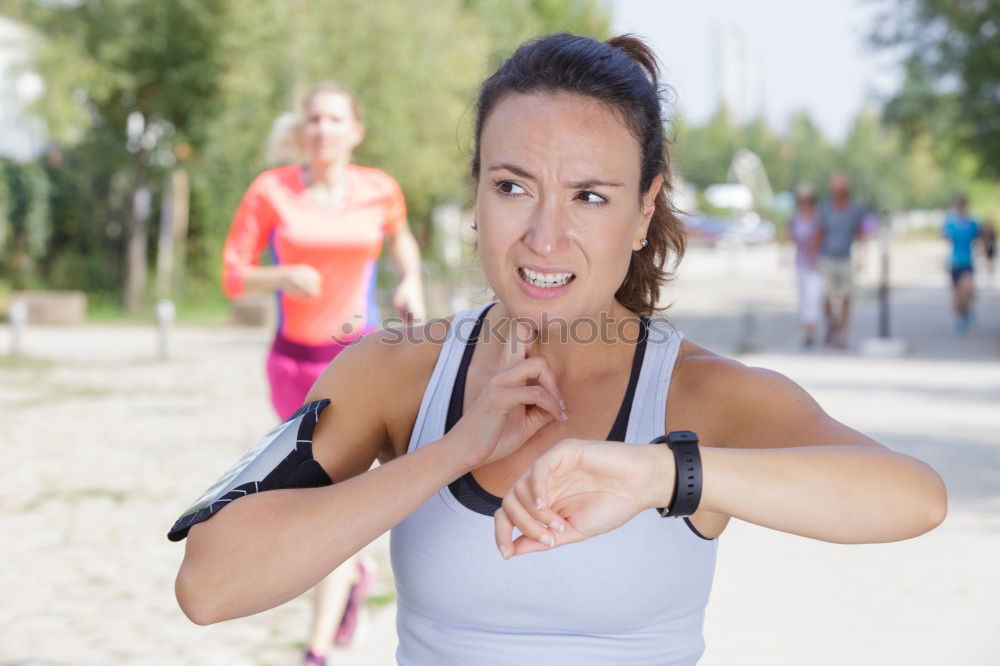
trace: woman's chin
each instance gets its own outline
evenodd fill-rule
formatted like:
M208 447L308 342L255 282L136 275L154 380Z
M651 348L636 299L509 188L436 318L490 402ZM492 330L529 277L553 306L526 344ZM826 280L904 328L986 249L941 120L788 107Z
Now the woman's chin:
M540 330L568 324L585 315L577 303L562 302L558 300L544 301L537 301L517 294L511 299L505 299L499 295L498 296L504 306L506 316L512 319L530 323L533 329Z

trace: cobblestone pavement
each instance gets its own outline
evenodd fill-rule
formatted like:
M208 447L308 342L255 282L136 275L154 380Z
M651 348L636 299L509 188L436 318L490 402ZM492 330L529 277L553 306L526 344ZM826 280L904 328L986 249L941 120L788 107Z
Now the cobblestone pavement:
M950 486L949 520L931 535L898 544L839 547L735 523L721 539L716 580L706 622L706 664L995 664L1000 657L1000 566L1000 291L981 288L978 326L964 339L952 335L940 245L913 243L895 251L893 332L907 340L910 352L904 359L868 359L855 352L801 351L796 337L791 272L770 247L742 253L693 249L669 295L677 298L670 316L689 337L725 354L740 351L743 362L774 368L804 385L832 415L896 448L932 463ZM273 422L262 369L269 331L259 329L179 328L170 361L155 361L152 327L29 328L24 359L0 358L0 434L1 468L0 666L130 664L281 665L297 663L309 613L305 598L260 615L209 627L194 627L177 609L171 586L184 546L167 542L165 532L181 510ZM351 650L332 653L331 664L391 664L395 641L392 603L374 609L367 637ZM873 260L861 282L853 341L875 334L875 303L871 295ZM369 547L384 574L375 594L392 598L385 536ZM0 350L10 333L0 326Z

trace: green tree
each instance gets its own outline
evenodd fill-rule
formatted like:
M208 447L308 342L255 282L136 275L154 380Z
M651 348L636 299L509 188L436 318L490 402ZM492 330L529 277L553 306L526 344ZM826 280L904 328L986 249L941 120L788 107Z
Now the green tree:
M885 209L896 210L902 208L915 190L910 184L907 156L904 152L897 132L886 127L879 116L869 109L864 109L856 116L848 134L839 150L836 168L847 176L851 185L853 197L866 207L880 210Z
M310 83L335 78L356 89L366 110L367 137L355 155L360 163L383 168L397 178L406 193L411 222L419 238L431 237L430 210L441 201L466 200L470 193L467 166L472 103L477 86L498 59L532 36L563 30L603 37L607 32L608 18L598 0L514 0L505 4L473 0L440 0L430 12L423 3L397 2L278 0L81 0L71 3L0 0L0 11L34 29L37 37L35 66L46 81L46 94L37 107L53 137L64 144L66 168L51 171L76 199L81 216L62 225L81 237L58 236L60 252L84 248L93 261L59 258L49 263L53 278L82 271L78 286L115 289L124 272L126 248L144 245L155 229L156 215L140 225L132 213L135 192L151 191L155 202L167 171L182 165L190 174L191 204L186 275L188 292L199 296L218 293L219 251L236 203L263 163L264 144L276 116L290 110ZM61 216L71 209L64 196L53 209ZM144 130L127 141L129 128L139 128Z
M676 147L674 152L678 166L683 176L698 187L705 187L711 184L726 182L729 168L733 156L738 149L746 146L741 131L731 120L728 112L724 105L702 126L680 122L677 127Z
M49 181L45 172L39 164L20 164L11 160L0 160L0 260L0 267L14 289L21 289L35 286L39 280L38 263L43 258L51 232L49 201Z
M1000 175L1000 118L996 111L1000 98L1000 4L993 0L883 0L887 6L871 32L870 40L876 47L903 51L906 76L902 87L887 108L888 116L915 137L922 130L938 136L945 131L982 158L983 167L995 175Z
M791 116L785 138L787 146L784 153L789 165L790 183L794 185L805 182L812 183L821 193L829 179L836 169L834 150L826 137L805 111L798 111Z
M787 147L782 137L773 130L763 117L758 117L746 125L742 131L745 147L758 155L765 167L773 191L791 190L795 185L791 179L791 162L786 159Z
M120 244L111 255L123 269L126 306L133 310L139 307L146 275L147 242L152 209L134 204L145 192L155 195L162 170L173 162L173 147L182 142L200 146L207 121L216 113L220 57L218 38L226 16L224 0L181 0L165 3L136 0L90 0L73 4L9 3L5 7L45 36L38 40L37 65L48 83L47 92L39 104L54 138L71 141L83 134L77 148L94 159L89 174L94 180L93 189L112 190L94 212L96 218L105 217L113 228L124 229Z

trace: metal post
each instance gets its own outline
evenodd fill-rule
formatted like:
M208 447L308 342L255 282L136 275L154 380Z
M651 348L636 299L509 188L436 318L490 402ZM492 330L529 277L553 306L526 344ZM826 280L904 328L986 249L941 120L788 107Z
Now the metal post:
M890 278L890 231L888 221L888 215L883 215L880 225L880 237L881 271L879 291L879 337L885 339L890 338L889 282Z
M882 216L879 229L880 251L880 274L878 292L878 336L863 340L860 349L862 355L872 357L901 357L907 353L907 345L904 339L891 337L890 322L890 259L891 231L892 225L889 215L886 211Z
M758 350L757 333L757 315L755 306L752 300L746 299L744 303L744 310L740 321L739 334L739 338L736 349L737 353L744 354L753 353Z

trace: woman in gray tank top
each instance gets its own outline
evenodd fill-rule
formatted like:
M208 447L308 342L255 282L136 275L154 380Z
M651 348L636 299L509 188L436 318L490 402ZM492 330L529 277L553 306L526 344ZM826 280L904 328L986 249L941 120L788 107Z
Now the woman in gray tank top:
M683 228L670 203L670 174L654 55L640 40L627 36L603 42L562 34L525 44L482 85L479 98L471 173L476 186L475 225L480 261L497 301L422 327L378 330L339 355L312 389L304 407L266 436L176 523L169 538L190 537L176 584L178 603L194 622L206 624L262 611L296 597L386 530L392 530L391 549L398 594L399 664L694 664L703 652L702 623L711 585L718 537L732 517L785 532L845 544L913 538L941 523L947 508L944 487L935 471L833 420L800 388L779 374L743 366L684 339L655 312L662 286L684 251ZM668 447L648 444L669 432Z

